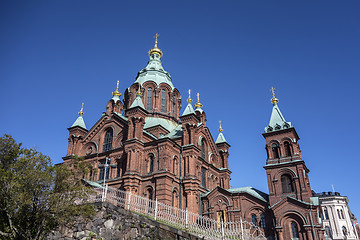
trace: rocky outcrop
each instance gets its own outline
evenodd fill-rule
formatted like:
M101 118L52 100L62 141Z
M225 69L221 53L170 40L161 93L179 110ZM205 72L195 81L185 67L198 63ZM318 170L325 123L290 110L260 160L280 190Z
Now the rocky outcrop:
M190 239L194 240L199 238L192 235L186 232L164 224L150 219L146 217L115 206L107 203L99 203L95 205L97 209L96 214L92 220L87 222L79 222L70 227L61 227L56 231L52 232L47 239L50 240L71 240L69 239L84 240L91 239L90 237L92 233L96 234L97 239L101 238L108 240L131 240L160 239L177 239L181 240L186 239Z

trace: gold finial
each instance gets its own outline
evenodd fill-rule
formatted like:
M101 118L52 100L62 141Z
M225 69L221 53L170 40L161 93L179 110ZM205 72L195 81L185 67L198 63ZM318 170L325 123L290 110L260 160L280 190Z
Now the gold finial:
M220 124L219 131L220 133L223 132L222 126L221 125L221 121L219 121L219 126Z
M195 104L195 108L199 108L197 107L202 108L203 105L199 102L199 93L197 93L197 103Z
M79 116L83 116L84 115L83 108L84 103L82 103L81 110L80 108Z
M272 92L272 96L273 96L271 100L271 103L275 104L278 103L279 100L275 97L275 88L273 87L271 87L270 91Z
M157 53L160 57L161 58L163 54L161 50L159 49L157 45L158 43L158 37L160 36L157 32L155 36L154 35L155 40L155 44L153 48L149 50L149 55L150 57L153 53Z
M136 95L141 96L141 84L139 82L139 85L138 90Z
M157 48L158 38L158 36L160 36L157 32L155 36L154 35L155 40L155 44L154 47Z
M117 80L117 85L116 90L111 94L114 96L119 96L120 98L121 94L118 90L119 86L119 80Z
M188 93L189 91L189 96L187 100L188 103L191 103L192 101L190 94L191 96L191 91L189 88Z

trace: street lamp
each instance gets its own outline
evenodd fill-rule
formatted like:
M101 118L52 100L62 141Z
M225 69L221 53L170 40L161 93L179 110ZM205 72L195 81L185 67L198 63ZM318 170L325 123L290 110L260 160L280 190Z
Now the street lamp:
M103 187L104 185L102 197L102 202L104 202L106 198L107 189L108 185L106 183L107 168L109 167L108 160L110 164L111 160L111 158L107 157L106 156L106 160L104 166L104 176Z

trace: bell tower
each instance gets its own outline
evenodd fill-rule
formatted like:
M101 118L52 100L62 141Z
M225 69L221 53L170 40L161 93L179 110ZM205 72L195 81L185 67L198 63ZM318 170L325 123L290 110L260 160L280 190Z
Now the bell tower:
M262 134L266 140L266 149L267 155L266 164L263 168L266 170L269 192L269 204L276 220L275 224L275 228L279 240L292 239L299 239L300 235L304 239L310 240L315 239L322 239L321 224L318 215L319 204L317 200L312 196L309 178L308 176L309 170L306 166L301 156L301 151L298 143L299 137L291 122L287 122L283 116L278 106L278 99L275 97L274 88L271 89L273 96L271 100L273 107L269 125L265 128L265 132Z
M273 97L271 100L273 108L269 124L265 129L265 133L262 133L266 140L266 144L267 158L265 167L267 174L270 205L274 204L285 197L290 196L302 201L310 202L311 192L310 183L308 177L309 170L302 159L300 147L298 143L299 137L295 129L290 122L287 122L281 113L278 104L278 99L275 97L274 88L272 88L273 93Z

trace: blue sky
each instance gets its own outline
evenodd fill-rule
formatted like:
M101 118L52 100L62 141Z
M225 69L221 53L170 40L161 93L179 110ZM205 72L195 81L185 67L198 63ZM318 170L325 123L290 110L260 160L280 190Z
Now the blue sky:
M194 100L197 92L207 114L208 126L216 140L219 120L223 122L224 135L231 145L229 165L233 172L231 183L233 187L252 186L268 193L264 164L266 159L265 141L261 135L269 120L272 109L270 87L275 86L280 109L287 121L291 121L299 135L303 158L310 170L311 188L317 192L331 191L333 184L336 191L349 197L351 210L360 219L359 171L360 167L359 149L360 123L359 93L360 67L360 1L354 1L135 1L0 1L0 99L1 103L0 134L8 133L27 147L34 147L52 158L54 163L59 163L66 154L68 133L67 128L75 121L82 102L84 102L84 118L88 128L96 122L104 110L118 79L121 93L135 81L136 73L147 65L148 58L147 51L153 46L155 33L159 32L159 47L163 52L163 66L172 76L173 82L183 96L183 107L186 106L187 90L192 88Z

